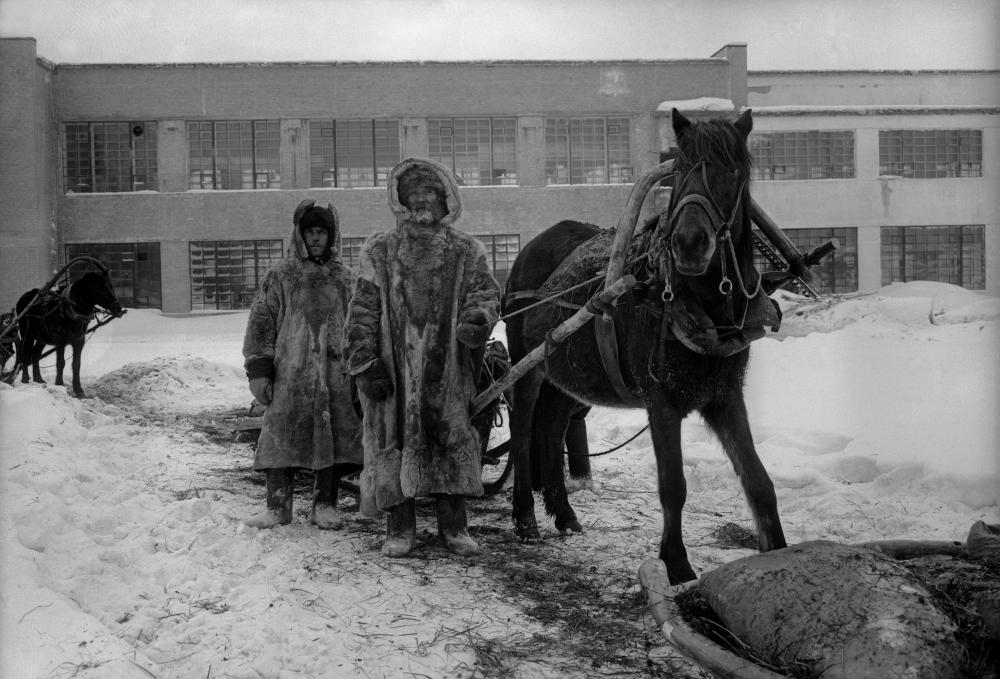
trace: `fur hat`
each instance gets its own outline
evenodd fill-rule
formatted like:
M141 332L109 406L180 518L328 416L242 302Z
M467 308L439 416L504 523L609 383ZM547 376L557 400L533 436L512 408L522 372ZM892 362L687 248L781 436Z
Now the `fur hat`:
M299 219L298 226L301 234L307 229L317 227L325 229L329 235L331 244L336 236L336 222L332 211L327 208L315 205L306 209Z
M422 185L430 185L438 194L442 201L446 196L445 187L441 179L433 169L424 166L416 165L403 172L398 179L398 195L400 203L407 205L408 197L415 189Z

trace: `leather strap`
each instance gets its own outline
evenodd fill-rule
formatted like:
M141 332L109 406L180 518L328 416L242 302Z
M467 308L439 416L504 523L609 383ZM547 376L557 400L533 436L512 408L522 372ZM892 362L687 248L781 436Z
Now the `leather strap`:
M626 402L634 400L635 396L625 384L621 370L614 320L613 316L598 315L593 318L595 335L606 374L617 395Z

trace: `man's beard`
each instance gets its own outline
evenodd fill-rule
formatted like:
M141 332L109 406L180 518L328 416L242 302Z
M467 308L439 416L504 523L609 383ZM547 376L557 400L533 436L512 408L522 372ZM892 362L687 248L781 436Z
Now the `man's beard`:
M443 215L439 211L430 206L421 206L410 210L410 221L421 226L432 226L438 223Z

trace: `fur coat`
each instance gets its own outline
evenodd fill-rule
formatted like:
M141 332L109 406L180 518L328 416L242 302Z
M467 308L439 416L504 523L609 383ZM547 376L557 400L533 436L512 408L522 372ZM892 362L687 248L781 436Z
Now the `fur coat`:
M361 464L360 420L354 408L350 385L342 355L344 324L349 296L355 281L354 273L339 259L340 229L336 213L330 205L334 218L330 255L325 261L311 260L298 227L294 228L286 257L277 263L262 281L251 308L242 351L250 374L251 365L273 362L273 398L265 413L254 462L254 469L297 467L316 470L342 463Z
M381 359L392 381L394 393L385 400L375 402L362 393L365 464L361 485L361 511L372 516L409 498L443 495L482 496L480 439L470 420L469 405L477 392L475 382L481 356L456 340L457 324L481 312L492 329L498 318L500 289L490 271L484 246L476 239L450 226L462 214L457 185L449 170L432 161L409 159L394 167L389 183L389 204L397 219L396 230L371 236L362 247L357 283L349 306L345 351L352 374L361 373L375 356ZM435 170L445 188L448 213L436 228L419 227L407 221L409 210L399 201L398 180L401 174L416 164Z

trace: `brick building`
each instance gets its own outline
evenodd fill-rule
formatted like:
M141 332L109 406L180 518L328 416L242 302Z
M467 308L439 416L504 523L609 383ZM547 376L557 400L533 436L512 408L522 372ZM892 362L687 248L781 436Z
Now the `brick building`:
M37 54L33 38L0 39L0 272L0 308L10 308L21 291L47 280L55 268L77 254L95 255L110 265L125 305L159 308L168 313L247 307L259 279L287 245L292 208L303 198L334 202L342 218L345 252L352 259L367 235L393 226L384 186L387 170L405 156L433 157L452 167L462 183L465 210L459 226L484 241L500 279L524 242L559 219L572 218L613 226L636 176L655 164L672 143L667 102L725 101L732 108L755 107L756 199L805 245L828 233L840 237L846 248L824 267L823 289L838 292L875 287L885 282L929 275L975 288L998 287L996 194L984 188L998 177L998 101L983 99L986 83L996 92L997 73L954 73L942 78L913 74L746 73L746 45L732 44L705 58L656 61L604 61L165 64L53 64ZM898 164L881 166L882 128L900 145ZM950 258L957 237L959 265L927 266L928 257ZM912 154L931 154L914 176ZM841 101L847 83L850 97L875 94L875 100ZM913 143L911 130L930 130ZM940 164L945 177L926 177ZM691 116L709 115L692 104ZM937 102L910 102L932 95Z

